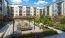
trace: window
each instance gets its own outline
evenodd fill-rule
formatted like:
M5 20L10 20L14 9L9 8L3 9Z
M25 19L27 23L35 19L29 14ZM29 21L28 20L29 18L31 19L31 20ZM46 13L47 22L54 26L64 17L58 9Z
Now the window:
M33 16L31 13L30 16Z
M0 4L0 8L2 6L1 2Z
M30 7L26 7L26 10L29 11L30 11Z
M22 9L23 10L25 10L24 6Z
M39 13L38 10L37 13Z
M39 10L38 8L37 10Z
M2 14L2 10L0 10L0 14Z
M0 7L2 7L2 3L0 1Z
M11 7L11 11L10 11L13 15L14 11L14 7Z
M32 13L32 12L33 11L29 12Z
M33 8L30 8L30 10L33 10Z
M26 16L25 13L24 16Z
M39 14L35 15L38 16L39 16Z
M22 15L22 7L19 7L19 15Z
M24 11L23 11L24 13L26 12Z
M17 16L18 16L18 14L14 15Z
M17 9L16 12L17 13L18 13Z

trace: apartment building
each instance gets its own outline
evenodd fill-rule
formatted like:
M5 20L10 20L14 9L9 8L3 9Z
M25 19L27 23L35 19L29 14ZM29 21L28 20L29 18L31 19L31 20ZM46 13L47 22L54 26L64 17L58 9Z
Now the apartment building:
M36 16L40 17L40 7L27 6L17 5L9 5L10 15L11 16L15 17L16 16ZM12 11L12 12L11 13L11 11Z
M65 16L65 10L64 12L65 8L65 1L63 0L62 1L60 0L58 1L53 3L45 6L43 8L32 6L28 6L16 5L9 5L9 16L15 17L16 16L36 16L40 17L41 13L42 14L46 16L48 15L49 16L63 16L61 15Z
M60 2L56 2L52 4L44 6L44 8L43 8L45 13L45 17L46 15L53 16L59 16L64 15L64 1L58 1Z
M7 15L8 15L8 4L7 0L0 0L0 14L4 16Z

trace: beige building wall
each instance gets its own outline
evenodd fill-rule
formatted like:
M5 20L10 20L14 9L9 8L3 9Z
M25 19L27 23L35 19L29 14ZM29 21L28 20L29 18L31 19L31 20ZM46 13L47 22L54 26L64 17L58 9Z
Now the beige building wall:
M52 12L53 14L52 9L52 5L50 5L49 8L49 16L52 16Z
M27 14L26 9L27 6L15 5L9 5L10 7L14 7L14 14L12 15L17 16L19 16L19 6L23 7L22 8L22 16L26 16L26 12ZM30 9L30 16L34 16L34 7L30 6L29 5ZM40 14L40 7L35 7L36 9L36 16L38 16L39 18Z
M30 16L34 16L34 8L32 7L30 7Z
M42 15L43 13L43 7L42 9Z
M38 6L36 9L36 16L40 17L40 8Z
M62 15L64 15L64 2L62 2Z
M23 6L22 9L22 16L26 16L26 6Z
M19 7L14 7L14 16L19 16Z

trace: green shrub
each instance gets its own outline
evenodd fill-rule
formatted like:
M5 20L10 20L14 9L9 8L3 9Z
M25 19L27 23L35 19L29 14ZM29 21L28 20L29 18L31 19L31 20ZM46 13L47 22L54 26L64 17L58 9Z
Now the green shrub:
M58 24L60 25L56 25L55 28L60 30L65 31L65 26Z
M61 24L65 24L65 17L61 18L60 22Z
M46 36L48 36L58 34L57 31L55 31L51 29L49 30L48 30L43 34Z

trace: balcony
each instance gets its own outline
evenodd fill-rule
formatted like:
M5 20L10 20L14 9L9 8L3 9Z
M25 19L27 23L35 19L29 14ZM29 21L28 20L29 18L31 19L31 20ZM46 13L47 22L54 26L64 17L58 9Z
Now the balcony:
M1 3L3 1L1 0L0 0Z

